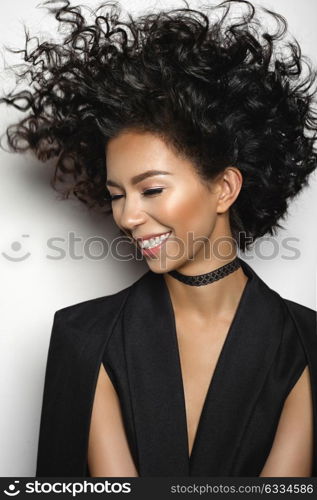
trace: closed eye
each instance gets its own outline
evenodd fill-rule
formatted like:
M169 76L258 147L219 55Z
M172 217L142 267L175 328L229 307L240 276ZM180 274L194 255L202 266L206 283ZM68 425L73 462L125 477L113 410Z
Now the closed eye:
M149 189L144 191L142 194L145 196L149 196L154 194L158 194L162 192L164 188L152 188L154 189Z
M165 188L152 188L154 189L149 189L144 191L142 194L144 196L150 196L156 194L160 194L163 190ZM122 195L110 195L109 193L108 198L108 200L112 202L124 196Z
M108 195L108 199L111 203L112 202L116 200L119 199L124 195Z

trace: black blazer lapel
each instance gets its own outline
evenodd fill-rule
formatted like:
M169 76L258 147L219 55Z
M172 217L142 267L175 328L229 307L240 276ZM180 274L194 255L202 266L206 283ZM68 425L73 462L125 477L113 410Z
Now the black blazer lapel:
M245 262L241 261L243 269L249 278L216 366L211 384L208 391L191 458L191 476L228 476L235 475L233 471L237 464L238 455L243 442L244 433L247 427L254 407L281 340L284 318L284 314L279 295L267 287L252 269Z
M178 369L173 333L173 319L166 295L167 291L163 284L164 278L149 271L134 287L127 301L124 311L124 333L127 365L135 423L140 468L139 472L141 476L185 476L189 474L189 469L186 440L187 436L184 401L181 391L180 376Z

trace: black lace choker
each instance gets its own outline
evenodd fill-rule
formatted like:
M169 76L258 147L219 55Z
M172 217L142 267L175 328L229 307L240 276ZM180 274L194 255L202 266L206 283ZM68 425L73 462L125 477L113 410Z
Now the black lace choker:
M168 274L182 282L188 285L193 286L203 286L218 280L237 270L241 266L239 258L235 257L236 258L232 261L210 272L204 274L193 276L189 276L182 274L175 270L168 272Z

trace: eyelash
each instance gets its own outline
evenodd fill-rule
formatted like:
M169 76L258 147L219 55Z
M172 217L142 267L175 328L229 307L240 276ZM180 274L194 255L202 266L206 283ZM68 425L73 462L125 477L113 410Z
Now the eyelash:
M156 194L160 194L163 190L165 188L152 188L154 189L149 189L144 191L142 194L145 196L150 196ZM116 200L121 198L124 195L112 195L114 196L109 195L107 199L111 202L116 201Z

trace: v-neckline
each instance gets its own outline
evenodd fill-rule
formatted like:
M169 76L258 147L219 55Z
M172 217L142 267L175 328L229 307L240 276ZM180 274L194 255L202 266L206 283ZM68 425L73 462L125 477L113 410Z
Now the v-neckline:
M199 416L195 434L190 454L189 451L188 418L186 410L186 405L184 380L181 363L179 343L177 335L175 312L169 290L164 278L162 279L168 299L168 304L170 311L170 315L172 319L172 333L173 341L177 362L177 370L179 382L179 386L181 387L181 394L186 433L187 455L189 465L191 464L193 459L201 431L203 419L206 412L206 406L213 388L215 378L217 378L220 372L225 352L231 338L234 334L239 315L245 301L253 276L244 267L244 271L248 278L241 295L232 320L228 329L224 342L222 346L212 374L210 375L206 393L203 402L202 408Z
M221 351L207 391L192 449L189 456L185 401L178 346L175 335L174 313L165 281L162 275L149 271L132 286L117 328L122 331L127 372L130 402L136 443L137 462L140 474L146 476L229 475L235 471L236 461L243 449L243 439L248 426L249 420L279 344L283 329L284 313L279 296L264 283L247 263L240 259L242 267L249 279L244 289Z

